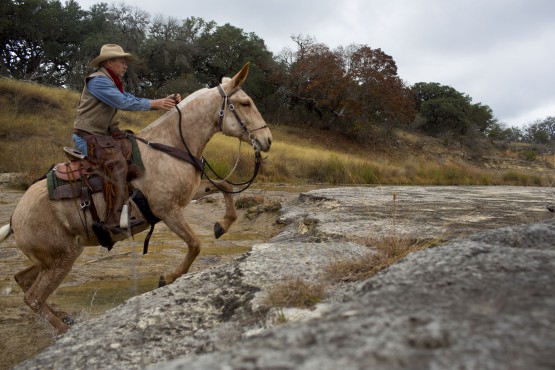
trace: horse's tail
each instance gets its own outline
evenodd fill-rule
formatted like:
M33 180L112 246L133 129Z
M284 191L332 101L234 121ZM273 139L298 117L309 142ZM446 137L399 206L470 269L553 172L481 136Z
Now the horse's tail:
M4 241L8 236L12 233L11 224L7 224L0 228L0 242Z

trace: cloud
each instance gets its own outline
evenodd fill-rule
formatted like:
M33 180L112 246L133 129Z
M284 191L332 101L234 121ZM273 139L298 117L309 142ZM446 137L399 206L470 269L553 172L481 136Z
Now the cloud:
M490 106L498 119L511 125L526 124L534 114L542 114L534 119L555 115L552 103L555 99L555 76L552 64L555 57L555 1L549 0L370 0L345 0L341 1L321 0L251 0L233 1L208 0L198 1L170 0L123 0L126 4L137 7L151 14L182 19L192 16L215 21L221 25L229 23L248 33L253 32L265 41L268 49L277 54L285 47L295 50L296 46L290 36L301 34L315 37L317 41L334 48L351 44L366 44L373 48L380 48L397 62L399 77L411 84L418 82L436 82L450 86L471 96L474 101ZM99 0L76 0L85 9Z

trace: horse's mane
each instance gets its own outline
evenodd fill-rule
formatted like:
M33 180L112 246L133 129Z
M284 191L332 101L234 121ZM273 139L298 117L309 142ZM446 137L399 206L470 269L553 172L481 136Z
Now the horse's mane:
M206 88L202 88L190 94L177 105L178 108L183 111L186 106L193 100L204 93L210 89ZM157 119L157 120L150 124L141 131L146 132L151 129L154 128L161 123L172 116L177 114L177 110L173 109L168 111Z

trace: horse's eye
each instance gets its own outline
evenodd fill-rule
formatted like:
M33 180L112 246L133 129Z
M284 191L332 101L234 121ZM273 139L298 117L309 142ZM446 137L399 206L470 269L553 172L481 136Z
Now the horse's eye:
M241 106L248 107L252 104L249 103L251 102L247 100L243 101L241 101L240 104Z

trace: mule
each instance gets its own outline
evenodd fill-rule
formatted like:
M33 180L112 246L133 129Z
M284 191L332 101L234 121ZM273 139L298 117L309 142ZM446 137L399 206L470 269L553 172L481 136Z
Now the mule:
M269 151L272 143L271 132L252 100L241 88L248 74L249 66L248 62L232 79L225 78L218 87L199 90L177 105L177 109L168 112L136 134L147 142L138 144L145 170L142 176L132 181L132 185L144 194L154 215L161 220L186 243L188 249L183 261L172 271L163 273L161 280L168 285L187 272L201 249L200 241L188 224L183 210L195 196L203 193L200 170L195 166L152 148L148 143L161 143L180 149L187 148L196 158L200 158L205 147L213 135L219 131L249 143L258 151ZM33 264L13 276L24 292L24 302L35 312L44 319L60 334L66 332L73 321L66 313L48 306L47 299L60 285L85 247L100 245L93 231L91 218L85 219L72 200L50 201L45 179L31 186L21 198L12 216L10 224L0 229L0 241L13 233L17 245ZM221 223L224 233L235 218L232 196L227 195L226 200L226 217ZM93 195L99 214L105 211L104 201L100 192ZM132 216L142 218L137 208L132 207Z

